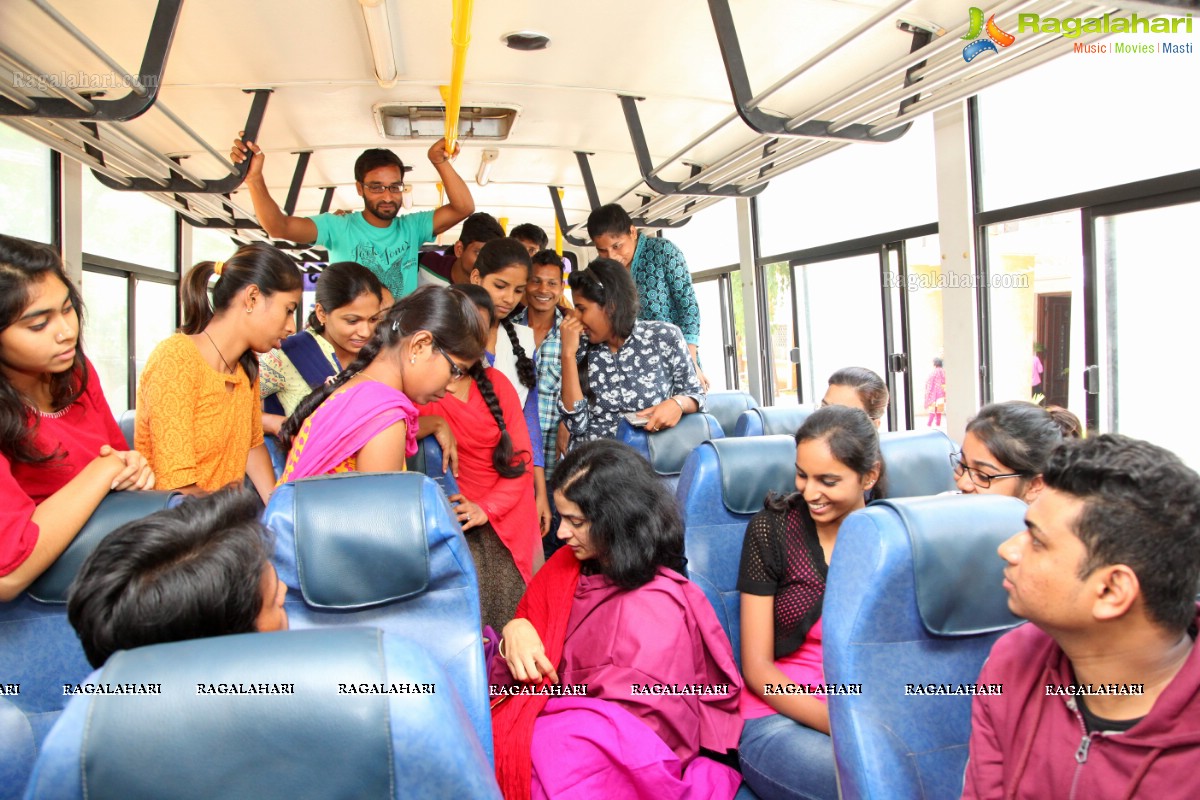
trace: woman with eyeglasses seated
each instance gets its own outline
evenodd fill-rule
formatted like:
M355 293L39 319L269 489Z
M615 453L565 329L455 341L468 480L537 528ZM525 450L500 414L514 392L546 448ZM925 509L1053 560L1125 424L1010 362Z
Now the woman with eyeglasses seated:
M1078 419L1068 411L1053 413L1028 401L1008 401L986 405L967 424L961 452L951 455L958 489L965 494L996 494L1015 497L1031 504L1043 488L1041 473L1050 451L1074 430L1080 429Z
M482 356L486 332L471 301L457 289L426 287L399 301L379 324L371 340L361 349L356 359L334 379L309 395L281 427L280 438L289 452L279 484L302 478L341 472L377 472L404 471L407 457L417 452L417 404L444 395L448 384Z
M557 467L554 500L562 520L557 536L567 544L549 559L530 584L492 662L493 714L497 777L505 798L653 798L657 800L734 797L741 779L735 769L701 754L730 755L743 727L737 708L741 684L730 644L704 594L684 576L683 524L674 500L647 463L630 446L604 439L576 447ZM564 691L586 686L585 695L547 696L556 685Z
M615 437L620 419L631 412L644 422L648 433L675 426L684 415L704 410L701 384L680 329L667 322L638 320L638 290L628 270L616 261L598 258L582 271L568 276L575 309L560 324L562 375L560 407L574 447L591 440Z

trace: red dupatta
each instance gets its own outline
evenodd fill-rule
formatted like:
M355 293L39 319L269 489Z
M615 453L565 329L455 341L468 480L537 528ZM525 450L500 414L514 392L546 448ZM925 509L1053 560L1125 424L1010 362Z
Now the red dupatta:
M542 566L529 585L517 608L516 617L528 620L534 627L542 641L547 659L558 668L560 664L575 591L580 576L580 563L570 548L562 548ZM548 700L547 695L520 695L509 697L492 709L492 722L497 780L506 800L528 800L531 792L532 764L531 752L534 723Z

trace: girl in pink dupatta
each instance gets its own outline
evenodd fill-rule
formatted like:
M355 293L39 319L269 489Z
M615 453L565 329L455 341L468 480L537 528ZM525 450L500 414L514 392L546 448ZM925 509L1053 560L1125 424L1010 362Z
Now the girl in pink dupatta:
M559 685L573 693L550 697L539 693L507 695L493 705L493 728L498 780L506 800L553 797L586 800L615 797L651 800L731 800L742 780L736 770L709 755L730 761L743 727L737 704L742 685L730 644L704 594L684 576L683 527L675 502L646 461L628 446L612 440L596 440L577 448L557 467L554 500L562 519L558 535L566 544L534 578L515 618L504 629L499 655L491 667L492 683L528 682ZM574 694L586 685L586 697Z
M404 298L390 310L356 360L331 381L308 396L281 428L280 437L290 451L279 483L312 476L351 471L378 472L405 470L405 458L417 451L417 403L442 397L451 381L464 375L481 357L487 333L472 302L458 289L428 286Z

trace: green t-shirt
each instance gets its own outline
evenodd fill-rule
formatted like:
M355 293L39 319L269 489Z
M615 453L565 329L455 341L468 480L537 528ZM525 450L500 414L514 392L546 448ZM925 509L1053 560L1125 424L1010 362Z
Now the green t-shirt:
M361 212L344 215L326 213L312 218L317 227L316 244L328 249L331 262L350 261L360 263L376 274L398 300L417 289L418 259L420 244L434 239L433 224L434 211L422 211L396 217L387 228L375 227L365 220Z

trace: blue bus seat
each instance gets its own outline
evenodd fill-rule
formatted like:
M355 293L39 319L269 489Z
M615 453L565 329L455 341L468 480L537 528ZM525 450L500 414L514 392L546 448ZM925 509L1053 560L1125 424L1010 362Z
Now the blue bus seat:
M788 435L793 436L803 423L817 408L817 404L803 404L794 406L772 406L752 408L742 413L735 424L733 436L737 437L771 435Z
M3 696L0 696L0 751L3 755L0 759L0 800L18 800L22 797L36 757L36 748L32 729L27 718L18 707ZM4 685L0 685L0 695L10 690Z
M275 534L274 562L280 578L290 588L285 605L292 629L353 626L373 626L423 642L454 683L490 759L492 747L488 685L484 666L478 583L474 564L458 522L444 494L433 480L418 473L346 473L294 481L276 488L263 519Z
M737 421L741 414L751 409L759 407L757 401L748 393L739 391L708 392L705 398L705 408L707 413L715 417L721 426L723 432L726 437L733 436Z
M732 644L735 657L740 666L740 599L737 582L744 533L749 519L761 509L768 492L787 494L795 490L795 443L791 437L781 435L711 440L702 444L689 456L680 477L677 498L685 520L685 549L689 578L703 590Z
M55 562L24 592L11 602L0 604L0 682L20 684L20 694L9 696L10 701L28 720L35 744L40 742L66 704L62 688L64 683L77 683L85 678L91 669L75 632L67 620L67 592L79 569L101 540L118 527L172 505L183 496L175 492L157 491L143 492L111 492L101 503L77 536Z
M881 455L886 466L887 498L916 497L938 494L956 489L953 472L948 456L956 450L955 444L942 432L936 430L887 432L880 435Z
M119 427L130 450L135 449L135 409L129 409L122 414L118 422Z
M675 491L684 463L692 452L702 443L708 440L724 438L724 434L716 418L706 413L684 414L674 427L648 434L644 428L634 427L622 418L618 426L617 439L633 448L646 459L671 491Z
M831 696L828 701L842 800L879 797L939 799L960 797L968 749L972 696L905 696L906 684L974 684L996 638L1022 621L1010 613L1002 584L1004 563L995 551L999 544L1022 528L1026 505L1013 498L983 495L927 497L880 501L850 515L841 525L830 568L823 612L825 680L830 683L861 684L862 696Z
M447 496L458 493L459 489L452 473L442 470L443 452L435 436L430 435L418 440L418 450L415 455L407 459L407 470L422 473L433 479L443 490Z
M247 634L180 641L119 652L87 680L92 684L158 684L161 694L75 695L48 737L29 784L29 799L119 798L123 800L227 798L369 797L376 798L454 797L496 800L501 797L489 762L457 692L438 661L416 642L367 627L330 630ZM346 687L381 687L411 690L403 693L351 692ZM267 694L230 693L237 686L268 688ZM215 694L201 693L198 687L213 687Z

